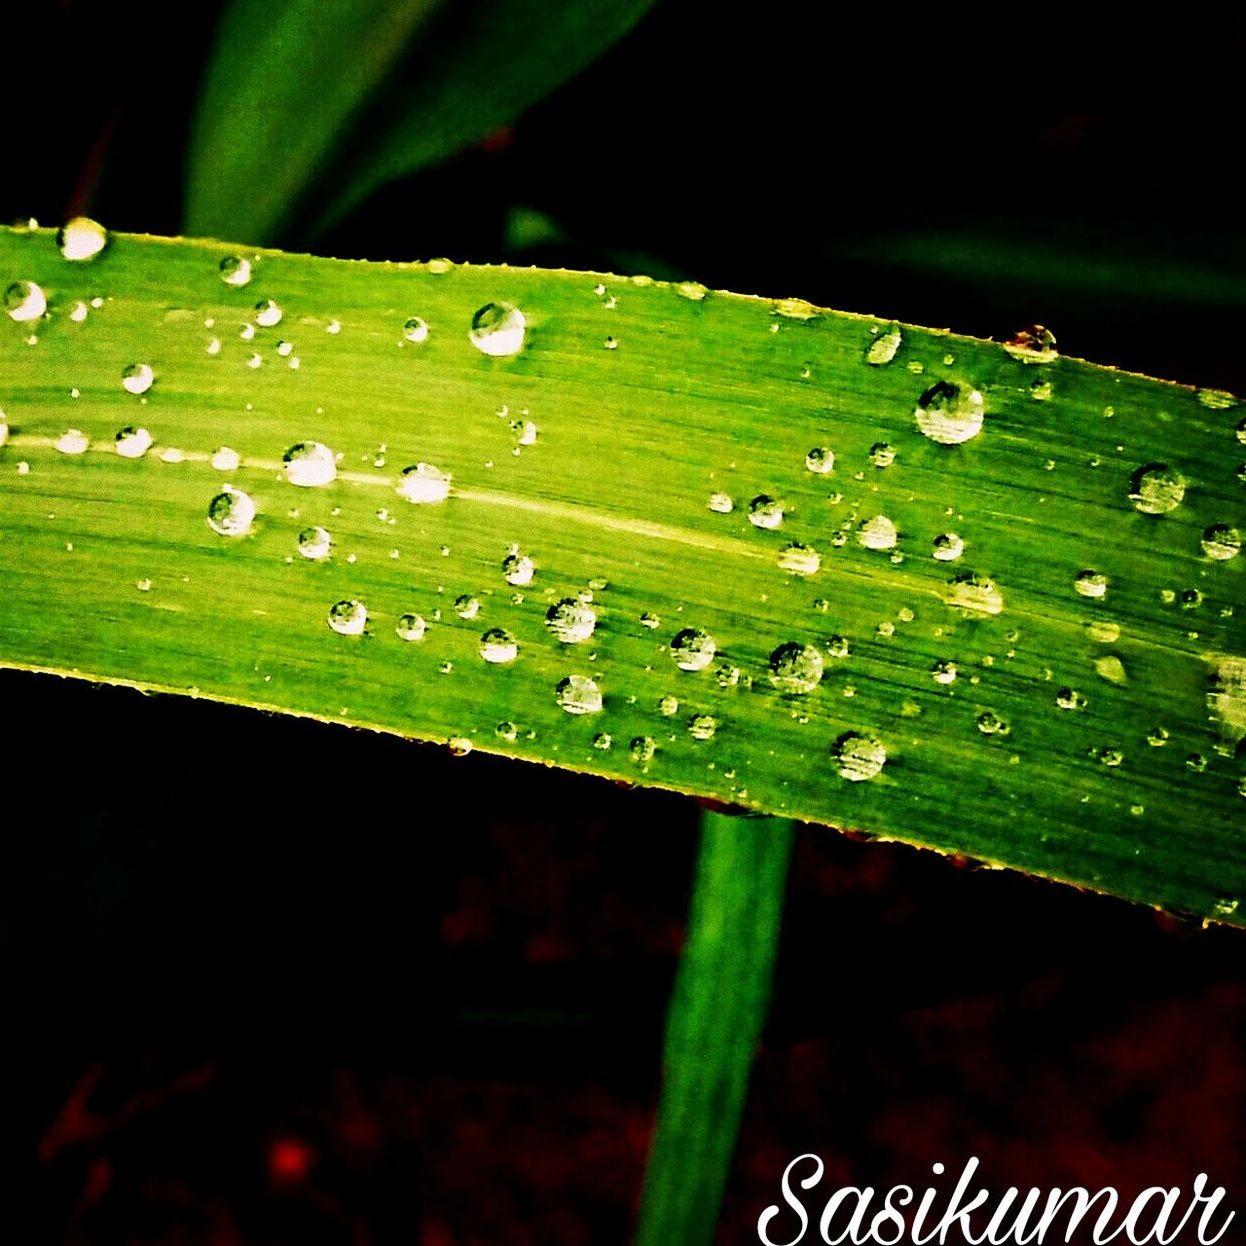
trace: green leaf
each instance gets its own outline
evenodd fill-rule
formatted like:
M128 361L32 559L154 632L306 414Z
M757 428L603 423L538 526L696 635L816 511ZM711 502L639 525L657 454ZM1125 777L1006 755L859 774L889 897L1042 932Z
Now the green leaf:
M374 123L332 180L336 192L315 216L317 232L330 227L380 187L452 155L466 145L511 124L525 110L594 61L635 24L655 0L550 0L539 6L514 4L511 0L476 0L456 7L423 44L405 73L392 81L372 116Z
M184 228L194 234L248 237L258 242L273 237L347 128L402 55L412 37L440 7L442 0L337 0L329 5L311 0L234 0L223 14L201 92L191 143Z
M249 285L222 282L223 244L120 237L95 261L68 263L46 230L0 233L0 282L10 288L0 329L0 377L11 437L0 451L0 662L313 716L688 792L773 814L872 832L1216 920L1242 923L1246 879L1240 749L1246 730L1246 644L1240 533L1246 526L1243 412L1237 400L1044 354L809 307L607 275L451 265L374 265L251 252ZM312 441L342 455L332 484L303 488L285 477L283 453ZM519 345L518 320L497 314L500 302L520 308L527 324L518 354L491 357L468 340L475 314L503 331L487 345ZM302 556L298 534L319 527L331 534L327 559ZM151 388L129 393L122 373L148 364ZM408 317L427 323L425 341L403 336ZM316 457L295 464L315 479Z

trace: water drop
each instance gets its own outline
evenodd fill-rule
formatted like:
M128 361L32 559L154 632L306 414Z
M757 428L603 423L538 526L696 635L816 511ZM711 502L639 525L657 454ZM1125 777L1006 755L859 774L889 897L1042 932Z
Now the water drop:
M716 492L709 497L708 504L708 509L715 513L724 514L732 513L734 506L734 502L730 495L720 492Z
M1121 659L1115 655L1106 655L1095 658L1093 663L1095 670L1099 677L1110 683L1121 686L1127 683L1127 674Z
M891 363L894 359L902 342L902 334L898 327L893 326L888 330L881 333L871 341L867 349L865 357L866 363L875 366L881 366Z
M867 781L880 773L887 759L886 747L876 738L851 731L840 735L832 746L831 755L836 764L838 775L851 782Z
M1123 752L1118 748L1105 746L1097 750L1094 754L1095 758L1103 765L1110 768L1118 767L1123 763L1124 757Z
M417 642L423 640L427 629L426 620L421 616L414 613L405 613L399 617L395 630L399 638L406 642Z
M1009 725L993 711L985 711L977 717L977 726L980 732L985 735L1007 735L1010 730Z
M504 559L502 563L502 570L505 581L513 587L524 587L532 583L535 572L535 564L532 558L513 549Z
M81 323L86 321L89 315L89 310L88 305L84 302L80 300L74 302L68 314L70 320L75 323Z
M503 302L491 302L480 308L472 317L469 339L474 347L484 354L494 357L514 356L523 348L526 334L526 318L520 309L511 304Z
M1206 408L1212 410L1224 410L1236 405L1237 401L1233 394L1223 391L1211 389L1199 389L1196 395L1198 402Z
M1169 731L1165 728L1161 726L1156 726L1147 734L1147 743L1152 747L1164 747L1167 743L1170 737Z
M55 448L61 453L72 456L80 455L86 452L89 446L89 439L85 433L77 429L69 429L54 442Z
M21 323L36 321L45 314L47 306L45 294L37 284L24 280L18 280L9 285L5 291L4 302L7 313L13 321Z
M245 286L250 282L252 274L252 268L249 260L239 256L227 256L219 262L219 274L222 281L229 286L239 288Z
M675 696L668 694L661 698L658 704L659 711L663 716L670 717L675 715L679 709L679 701Z
M692 717L688 723L689 734L698 741L705 741L710 739L715 735L718 725L717 720L710 714L699 714Z
M809 450L805 459L805 466L808 471L815 474L828 474L834 469L835 455L829 447L816 447Z
M108 234L104 227L90 218L80 216L72 219L60 228L57 235L57 245L63 257L71 261L83 261L91 259L100 254L108 243Z
M798 543L791 543L779 553L778 564L780 569L792 575L806 577L816 574L820 568L820 555L812 547Z
M895 526L891 519L883 514L862 522L858 527L857 536L858 541L864 548L877 551L893 550L897 542L897 534Z
M709 292L707 287L698 282L686 281L675 285L675 291L680 297L690 301L699 302L704 300Z
M433 504L442 502L448 497L451 485L451 477L430 464L421 462L403 469L396 491L412 504Z
M762 494L754 497L751 501L749 507L749 522L756 527L764 529L776 529L782 524L784 517L784 511L781 503L768 495Z
M613 747L613 738L608 732L600 732L594 735L592 743L593 748L602 751L607 751Z
M237 452L230 448L222 446L213 453L210 461L213 468L223 472L231 472L237 470L240 462L240 457Z
M1231 559L1239 553L1241 548L1241 536L1237 528L1222 524L1217 524L1207 528L1203 534L1201 542L1204 553L1209 558L1220 561Z
M1079 710L1084 708L1087 703L1085 696L1078 690L1067 687L1063 687L1058 690L1056 697L1056 705L1063 710Z
M480 612L480 600L471 594L467 593L457 596L454 603L454 611L461 618L465 620L473 620Z
M1194 588L1181 591L1179 596L1179 600L1183 609L1191 610L1200 607L1204 599L1202 592Z
M9 436L9 427L6 414L0 409L0 447L3 447L8 442Z
M980 391L944 380L940 380L922 394L914 413L919 430L932 441L945 445L961 444L975 437L982 429L984 418L984 401Z
M1089 598L1102 598L1106 594L1108 582L1106 575L1102 573L1087 569L1079 572L1075 579L1074 586L1077 593L1082 596Z
M427 322L419 317L411 317L404 322L403 329L403 338L409 343L421 343L427 340L430 331Z
M219 535L229 537L242 537L250 531L256 514L255 504L247 493L228 485L210 501L207 512L207 522L210 528Z
M834 659L842 659L848 657L850 652L850 643L848 639L840 635L833 635L827 641L824 647L827 655Z
M558 684L555 691L555 698L559 706L566 712L573 715L593 714L601 711L603 707L603 699L601 691L595 681L585 676L571 675L562 679Z
M503 628L494 628L485 632L481 638L479 652L485 662L493 664L507 664L515 661L518 655L518 644L514 636Z
M123 369L121 383L123 388L132 395L141 395L150 390L154 382L155 375L151 366L146 363L134 363Z
M717 650L717 645L713 636L699 628L685 628L676 634L670 642L670 652L680 670L693 672L702 670L712 662Z
M352 599L337 601L329 610L327 620L329 627L340 635L357 636L363 633L367 622L368 614L366 607L359 600Z
M770 677L771 683L782 692L801 695L811 693L823 678L824 660L819 650L811 645L788 641L775 649L769 659Z
M1053 383L1048 378L1036 378L1031 384L1029 389L1030 397L1033 401L1044 402L1049 401L1054 393Z
M589 605L577 598L564 598L551 606L547 612L545 622L549 629L560 642L568 644L585 642L593 635L597 621L596 612Z
M785 298L775 301L772 313L786 318L802 321L808 321L818 315L817 308L806 300L798 298Z
M265 299L256 304L254 310L254 319L256 324L262 327L273 327L280 323L283 317L283 310L273 299Z
M309 560L316 561L322 560L328 557L331 551L331 535L325 528L318 526L309 526L300 531L298 538L298 550L301 556Z
M888 467L894 463L896 456L896 451L890 443L884 442L877 442L870 448L869 457L874 467L880 469Z
M290 484L301 487L321 487L329 485L336 479L337 467L334 452L320 442L308 441L290 446L282 456L286 479Z
M1186 483L1181 473L1165 464L1149 464L1136 470L1131 477L1129 497L1138 511L1147 514L1159 515L1172 511L1183 501Z
M510 429L515 439L517 446L524 447L534 445L539 435L538 425L533 420L516 420L511 422Z
M938 683L948 685L954 683L957 677L957 664L953 661L946 659L940 659L935 662L931 669L932 678Z
M1012 338L1002 343L1004 350L1012 357L1028 364L1040 364L1052 362L1058 355L1055 335L1043 326L1035 324L1019 330Z
M1203 773L1206 769L1209 761L1205 755L1198 753L1192 753L1187 756L1185 763L1187 768L1195 773Z
M982 614L997 615L1004 609L1003 596L997 585L990 579L971 572L965 572L951 580L945 588L944 601L950 607L963 611L969 615Z
M518 729L516 724L508 720L503 720L496 725L495 732L497 738L506 742L513 742L517 739L518 733Z
M1099 643L1113 643L1118 640L1121 632L1119 624L1110 621L1100 620L1095 620L1088 624L1086 629L1091 638Z
M639 617L640 624L650 630L654 630L661 626L661 620L659 616L650 611L644 611Z
M637 736L630 741L629 748L629 755L633 763L643 767L648 765L652 760L656 752L656 743L650 736Z
M954 561L960 558L964 550L964 541L959 535L953 532L948 532L937 535L932 544L932 557L941 561Z
M132 459L140 458L147 453L153 443L153 439L150 433L146 428L131 426L127 426L118 431L115 438L115 452L122 457Z

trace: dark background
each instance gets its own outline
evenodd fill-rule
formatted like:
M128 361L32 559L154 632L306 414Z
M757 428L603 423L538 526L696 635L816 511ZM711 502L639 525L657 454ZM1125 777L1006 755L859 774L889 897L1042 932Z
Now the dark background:
M3 1134L13 1240L29 1242L466 1246L470 1243L623 1243L634 1211L656 1093L663 1013L685 917L699 810L688 801L521 765L225 707L0 671L5 730L0 952L11 1054ZM883 6L816 16L811 5L773 2L740 18L711 3L665 0L597 65L488 142L383 192L326 238L285 240L331 254L401 260L433 255L653 272L998 337L1040 319L1068 353L1205 386L1246 390L1246 267L1240 179L1246 42L1241 24L1140 22L1135 10L1093 31L1048 8L906 15ZM1246 938L1012 874L978 871L907 849L806 827L799 833L771 1018L755 1077L720 1241L747 1243L788 1159L808 1149L827 1159L826 1184L924 1182L930 1163L980 1157L990 1185L1181 1185L1205 1170L1246 1210ZM0 131L0 218L57 221L84 209L114 229L177 233L186 132L217 6L163 11L62 1L5 15L7 121Z

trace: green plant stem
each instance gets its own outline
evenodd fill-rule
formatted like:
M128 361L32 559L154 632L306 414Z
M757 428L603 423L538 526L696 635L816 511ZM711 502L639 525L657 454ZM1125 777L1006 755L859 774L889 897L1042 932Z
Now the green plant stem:
M794 830L792 821L741 817L705 812L702 819L701 840L687 933L668 1014L660 1101L634 1246L698 1246L711 1242L736 1141L752 1064L768 1005Z

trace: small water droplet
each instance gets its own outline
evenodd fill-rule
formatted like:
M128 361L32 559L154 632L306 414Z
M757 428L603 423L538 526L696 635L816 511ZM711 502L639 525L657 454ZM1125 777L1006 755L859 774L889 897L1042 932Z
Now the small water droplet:
M1106 681L1115 685L1122 686L1127 682L1128 677L1123 663L1117 655L1104 655L1094 659L1094 667L1098 676Z
M532 558L516 550L512 550L504 559L502 563L502 570L505 581L513 587L523 587L531 584L535 573L535 564Z
M1206 769L1209 761L1205 755L1198 753L1192 753L1187 756L1185 763L1187 768L1195 773L1203 773Z
M781 570L795 576L808 577L817 573L820 568L820 556L816 550L809 546L798 543L791 543L779 553L778 565Z
M461 618L467 620L474 619L480 613L480 599L469 593L457 596L454 603L454 611Z
M237 470L240 462L240 457L237 452L228 447L222 446L213 453L210 461L213 468L223 472L231 472Z
M935 662L931 669L932 678L938 683L945 685L955 683L958 671L956 662L946 659L940 659Z
M1080 710L1086 706L1087 700L1081 692L1075 689L1067 687L1063 687L1058 690L1056 697L1056 705L1063 710Z
M708 509L714 513L725 514L731 513L734 508L734 502L729 494L718 492L711 495L708 501Z
M1079 572L1075 579L1074 586L1077 593L1083 597L1092 598L1101 598L1105 596L1108 584L1107 576L1102 573L1087 569Z
M250 282L252 275L252 267L249 260L240 256L233 255L224 257L219 264L219 273L221 281L230 286L238 288L245 286Z
M331 551L331 536L327 529L319 526L310 526L303 529L298 536L298 551L304 558L314 561L322 560L328 557Z
M559 706L568 714L577 715L593 714L601 711L603 707L602 693L594 680L583 675L571 675L563 678L558 684L555 691L555 698Z
M1200 607L1204 599L1202 592L1194 588L1181 591L1179 597L1179 601L1183 609L1191 610Z
M868 550L882 551L893 549L898 541L897 532L893 521L885 515L879 515L861 523L858 528L857 537L859 544Z
M219 535L229 537L242 537L250 531L256 514L255 504L248 494L227 484L210 502L207 511L207 522L210 528Z
M602 751L607 751L613 747L613 738L608 732L600 732L594 735L592 743L593 748Z
M884 442L877 442L870 448L869 457L871 462L875 468L883 469L888 467L894 463L896 456L896 451L890 443Z
M497 738L506 742L513 742L517 739L518 731L517 725L513 722L508 720L503 720L496 725L495 732Z
M123 369L121 383L123 388L132 395L142 395L151 389L155 379L154 371L148 363L134 363Z
M1056 359L1058 354L1055 335L1042 325L1034 324L1021 329L1013 337L1002 343L1004 350L1012 357L1028 364L1038 364L1049 363Z
M698 741L705 741L711 739L716 733L718 722L711 714L699 714L692 717L687 724L689 734Z
M283 309L272 299L266 299L257 303L254 308L254 322L261 327L273 327L280 323L283 317Z
M699 302L704 300L709 292L707 287L698 282L686 281L675 285L676 293L682 298L690 301Z
M1147 734L1147 743L1152 747L1165 747L1170 737L1169 731L1165 728L1161 726L1156 726Z
M717 651L717 645L714 637L701 628L685 628L676 634L670 642L670 652L680 670L693 672L702 670L711 663Z
M945 445L961 444L975 437L982 429L984 418L984 400L980 392L972 387L961 385L941 379L922 394L914 413L919 430L932 441Z
M954 561L960 558L963 553L965 545L963 539L957 534L953 532L946 532L935 537L932 546L932 557L941 561Z
M577 598L567 597L553 604L546 613L545 624L560 642L568 644L585 642L593 635L597 621L596 612L588 604Z
M813 447L806 455L805 464L807 471L816 474L828 474L834 469L835 455L829 447Z
M1106 746L1097 750L1094 754L1095 758L1103 765L1110 768L1119 767L1123 762L1125 754L1118 748Z
M1031 400L1041 402L1049 401L1053 397L1054 389L1052 382L1046 378L1037 378L1031 383L1029 391Z
M367 610L363 603L354 599L337 601L330 609L327 618L328 626L340 635L357 636L364 632L368 616Z
M887 758L886 748L877 738L850 731L839 736L832 746L831 755L836 765L839 776L851 782L865 781L877 776L882 770Z
M1009 725L996 713L988 710L979 715L977 719L977 726L980 732L985 735L1007 735L1010 730Z
M123 458L135 459L143 457L153 444L152 436L146 428L131 426L127 426L118 431L115 438L115 452Z
M1199 389L1196 394L1196 398L1201 405L1210 410L1226 410L1237 404L1237 400L1234 395L1226 391L1211 389Z
M520 309L507 302L491 302L480 308L472 317L469 338L473 346L484 354L494 357L505 357L517 355L524 346L526 332L526 318Z
M1201 542L1205 555L1213 560L1224 561L1235 557L1241 550L1241 537L1238 528L1223 524L1217 524L1209 527L1204 531Z
M644 611L639 617L640 624L650 630L654 630L661 626L661 620L659 616L649 611Z
M656 751L656 743L650 736L637 736L630 741L629 748L629 755L633 763L642 767L646 766L652 761Z
M90 218L80 216L72 219L60 228L57 235L57 246L64 258L71 261L83 261L92 259L103 251L109 240L108 234L104 227Z
M977 576L974 572L965 572L952 579L945 588L944 601L948 606L963 611L969 615L982 614L997 615L1004 609L1003 596L997 585L989 578Z
M421 343L427 340L430 331L427 322L417 315L406 320L403 326L403 337L405 341L412 343Z
M70 320L75 323L81 323L87 321L89 314L89 310L88 306L85 302L78 300L73 303L68 314Z
M659 711L663 716L670 717L675 715L679 709L679 701L675 696L668 694L661 698L658 704Z
M4 411L0 410L0 447L3 447L8 442L9 436L9 425Z
M336 459L333 451L321 443L313 441L296 443L288 448L282 456L286 479L290 484L300 487L321 487L329 485L336 479L337 471Z
M784 518L784 511L780 502L764 493L754 497L749 504L749 521L753 526L764 529L776 529L781 526Z
M839 635L833 635L827 641L824 647L828 656L834 659L842 659L848 657L850 652L850 642L846 637Z
M871 366L881 366L889 364L894 360L902 342L902 335L900 330L897 326L893 326L872 339L866 351L865 360Z
M395 630L400 639L406 642L417 642L423 640L427 630L427 624L423 617L414 613L405 613L399 617Z
M7 313L12 320L19 323L33 322L39 319L45 314L47 306L46 297L43 290L33 282L25 280L19 280L10 284L5 291L4 303Z
M1183 501L1186 483L1181 473L1165 464L1144 465L1131 475L1129 496L1136 509L1142 513L1157 515L1172 511Z
M823 678L824 662L821 652L814 646L797 642L787 642L775 649L769 658L770 677L772 684L784 693L803 695L812 692Z
M516 420L511 422L510 429L515 439L517 446L524 447L530 446L536 443L539 432L537 424L531 420Z
M89 446L89 439L85 433L77 429L69 429L58 438L54 443L55 448L63 454L73 456L80 455L86 452Z
M1119 623L1103 620L1095 620L1087 624L1086 630L1092 639L1099 643L1113 643L1118 640L1121 633Z
M442 502L450 495L451 477L430 464L421 462L403 469L396 491L408 501L414 504L434 504Z
M803 321L807 321L816 317L818 313L817 308L806 300L798 298L784 298L776 301L771 313L785 318Z
M479 652L485 662L493 664L507 664L515 661L518 655L518 644L515 637L507 630L500 628L493 628L485 632L481 638Z

